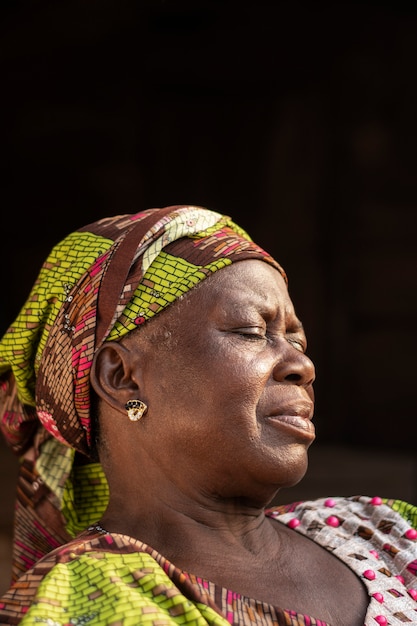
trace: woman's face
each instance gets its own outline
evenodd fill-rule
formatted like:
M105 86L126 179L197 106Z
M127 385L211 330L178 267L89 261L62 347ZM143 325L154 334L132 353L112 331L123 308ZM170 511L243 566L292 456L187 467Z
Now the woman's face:
M167 341L150 341L145 358L141 357L142 378L141 397L148 405L148 412L140 423L135 424L140 446L181 489L196 489L215 497L245 497L253 493L271 493L281 487L296 484L303 476L307 467L307 450L314 439L314 428L312 423L314 366L305 354L306 340L301 324L296 315L284 281L278 271L260 260L240 261L217 272L188 294L185 301L172 306L157 321L172 335ZM131 341L139 341L140 330L136 335Z

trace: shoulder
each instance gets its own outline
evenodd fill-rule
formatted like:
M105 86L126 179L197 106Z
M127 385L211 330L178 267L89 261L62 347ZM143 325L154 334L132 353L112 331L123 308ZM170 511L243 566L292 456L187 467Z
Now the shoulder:
M417 585L417 532L416 528L417 508L413 505L400 501L367 496L354 496L350 497L330 497L275 507L266 511L266 515L307 536L335 554L342 555L349 554L359 561L371 555L389 565L390 572L405 577L410 584Z
M36 622L47 623L84 623L104 625L124 622L127 615L134 615L137 622L148 621L152 623L176 624L179 615L186 622L198 622L203 612L208 623L223 623L222 618L208 606L203 606L204 598L194 598L191 584L182 572L170 563L161 555L145 544L125 535L84 533L77 538L50 553L42 559L17 582L0 600L0 623L31 624ZM197 609L196 602L201 602Z
M366 619L377 621L383 615L404 615L403 621L414 622L417 608L417 533L416 529L417 509L414 505L396 500L388 500L379 497L354 496L350 497L331 497L279 506L266 510L266 515L308 537L343 561L361 580L368 591L370 602Z
M146 596L139 591L146 577L149 591L156 584L166 578L162 569L150 553L143 549L143 545L129 537L118 535L96 535L91 537L86 533L54 550L37 562L34 567L24 574L2 598L0 606L0 624L5 616L12 615L15 619L22 620L22 624L40 621L61 623L63 616L82 616L86 621L96 623L97 615L115 614L126 609L126 604L134 606L136 611L144 610L151 604ZM136 593L132 592L133 585L136 589ZM108 623L103 619L100 624Z

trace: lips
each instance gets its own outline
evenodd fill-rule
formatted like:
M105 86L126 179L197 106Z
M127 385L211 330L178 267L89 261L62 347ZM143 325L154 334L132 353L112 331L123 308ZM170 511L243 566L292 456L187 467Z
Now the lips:
M308 404L301 406L281 406L277 409L270 412L265 418L272 424L285 429L294 429L302 432L310 437L314 438L315 434L315 428L312 422L313 414L313 405Z

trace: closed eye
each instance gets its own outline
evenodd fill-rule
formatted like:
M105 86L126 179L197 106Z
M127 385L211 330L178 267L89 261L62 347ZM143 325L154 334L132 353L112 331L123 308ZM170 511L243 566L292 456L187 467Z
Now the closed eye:
M251 341L264 340L266 339L265 332L260 328L249 328L237 329L233 332L235 332L245 339Z
M296 349L301 352L305 353L306 349L306 342L301 339L295 337L287 336L286 338L288 342L289 343Z

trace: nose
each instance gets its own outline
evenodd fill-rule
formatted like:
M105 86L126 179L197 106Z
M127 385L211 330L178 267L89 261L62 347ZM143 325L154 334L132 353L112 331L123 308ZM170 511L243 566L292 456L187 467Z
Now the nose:
M273 374L274 379L280 382L286 382L306 387L313 384L315 377L315 367L311 359L305 354L287 343L284 352L281 353L274 367Z

